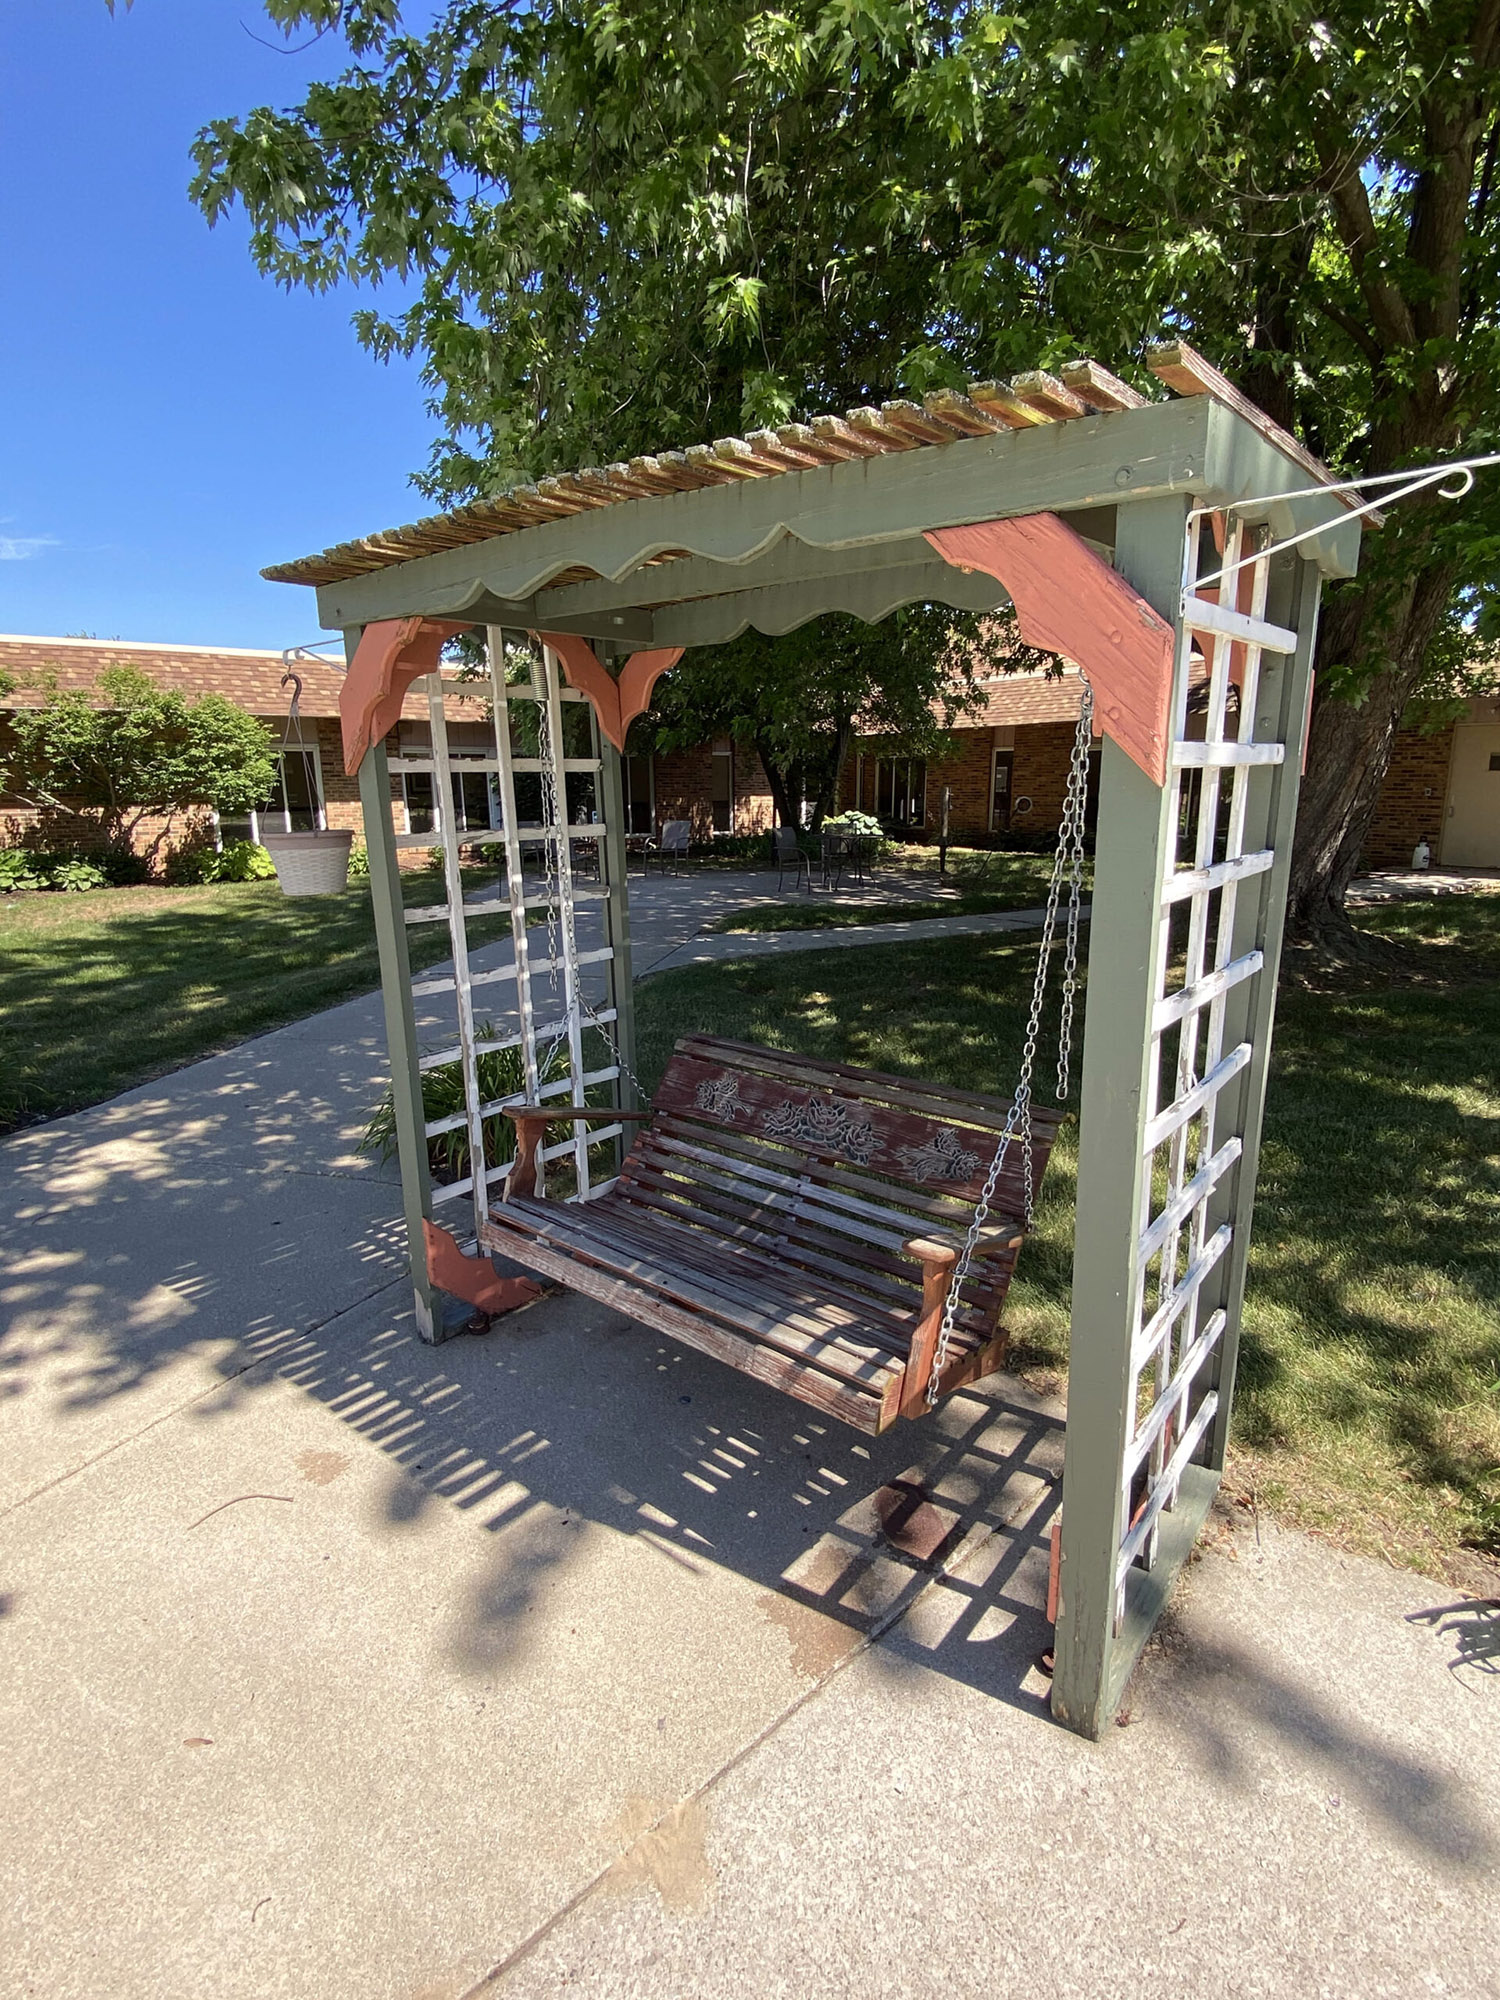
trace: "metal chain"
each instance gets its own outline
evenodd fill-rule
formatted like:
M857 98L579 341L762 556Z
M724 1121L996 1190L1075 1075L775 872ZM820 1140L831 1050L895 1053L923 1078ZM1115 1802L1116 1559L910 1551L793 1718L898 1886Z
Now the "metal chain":
M568 964L573 965L575 989L580 1005L603 1040L616 1068L628 1079L641 1103L649 1102L648 1093L622 1055L617 1041L584 992L578 959L573 898L559 899L558 887L560 871L553 842L566 839L566 777L562 775L563 812L559 812L558 783L560 767L555 755L548 710L545 703L538 703L539 741L542 765L543 818L550 835L543 846L547 881L547 920L552 992L557 995L557 971L556 920L560 902ZM555 1038L548 1055L548 1065L566 1035L566 1029Z
M1066 848L1069 858L1069 894L1064 966L1060 1005L1057 1086L1058 1101L1065 1101L1070 1091L1073 1022L1077 987L1078 944L1087 808L1088 772L1091 753L1093 702L1092 688L1083 681L1080 718L1073 743L1062 825L1059 836L1059 850Z
M1080 712L1071 756L1064 807L1046 905L1016 1091L951 1278L925 1394L928 1410L936 1406L939 1382L947 1364L963 1286L967 1278L1011 1148L1019 1134L1022 1153L1024 1215L1027 1228L1032 1227L1034 1169L1031 1112L1033 1075L1063 882L1069 889L1059 1035L1058 1098L1069 1094L1072 1026L1077 984L1077 951L1083 867L1088 768L1092 734L1093 692L1083 678Z

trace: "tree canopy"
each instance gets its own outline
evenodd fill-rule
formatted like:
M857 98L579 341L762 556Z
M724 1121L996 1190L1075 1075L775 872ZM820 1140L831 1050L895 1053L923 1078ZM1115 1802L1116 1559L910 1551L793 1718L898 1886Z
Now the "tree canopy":
M912 606L873 626L843 615L825 617L779 639L748 631L728 644L691 651L678 670L658 683L652 711L636 725L642 737L665 749L691 747L720 732L754 746L768 777L780 824L801 826L808 805L814 830L835 806L839 776L858 733L877 738L912 755L942 754L946 730L984 703L978 685L987 672L1046 662L1017 639L1012 619L981 619L935 606Z
M38 707L15 709L9 717L15 748L4 775L7 787L44 808L97 814L108 846L130 848L136 828L149 816L198 807L233 813L262 806L276 779L275 747L267 727L219 695L207 694L191 702L159 688L137 669L119 665L102 671L93 692L49 690Z
M1127 0L1106 10L1080 0L1046 0L1024 11L899 0L539 0L450 0L423 34L405 32L396 0L264 0L278 25L342 35L355 62L297 106L215 123L198 140L195 195L211 219L243 202L260 266L284 282L326 287L346 277L400 280L400 309L360 315L360 335L376 350L421 353L443 431L422 482L440 499L484 491L510 476L602 461L836 406L1093 353L1125 374L1151 337L1190 337L1272 414L1342 471L1359 475L1494 444L1500 263L1500 0L1277 0L1250 10L1233 0ZM1500 481L1489 481L1458 511L1415 506L1370 540L1362 580L1332 593L1320 653L1320 706L1301 831L1303 896L1341 895L1400 716L1438 657L1447 673L1489 625L1500 543Z

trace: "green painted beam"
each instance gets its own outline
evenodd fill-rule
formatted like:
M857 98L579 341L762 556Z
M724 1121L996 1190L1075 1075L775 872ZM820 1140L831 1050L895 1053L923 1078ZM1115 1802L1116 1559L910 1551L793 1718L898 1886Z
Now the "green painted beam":
M997 580L978 571L966 573L940 560L865 572L857 575L735 593L664 607L655 614L655 643L660 646L696 646L723 643L751 627L771 636L789 632L821 616L843 613L874 624L906 604L931 602L978 612L993 611L1011 600Z
M1144 1178L1144 1138L1157 941L1162 920L1160 885L1168 844L1172 789L1157 786L1108 738L1103 747L1086 1002L1061 1541L1061 1567L1052 1708L1058 1719L1084 1735L1097 1737L1109 1719L1115 1639L1115 1571L1122 1534L1121 1468L1133 1420L1130 1367ZM1116 565L1145 598L1174 623L1179 611L1187 504L1183 499L1166 498L1120 510Z
M428 1278L423 1221L432 1215L431 1189L420 1082L419 1057L406 926L392 814L390 777L384 741L368 750L360 766L359 785L379 959L407 1237L418 1331L430 1343L443 1338L442 1298ZM346 634L346 653L351 659L359 634L356 630Z
M1239 416L1201 396L741 482L623 502L411 560L318 590L320 617L329 627L412 614L476 616L479 604L520 604L544 590L564 571L580 566L616 582L654 555L677 549L722 565L750 562L789 534L810 548L834 551L874 543L907 541L922 530L1022 514L1144 504L1167 493L1190 493L1216 501L1308 484L1307 476ZM1335 573L1346 573L1358 528L1337 527L1310 550ZM1346 509L1320 496L1285 510L1301 524L1345 520Z

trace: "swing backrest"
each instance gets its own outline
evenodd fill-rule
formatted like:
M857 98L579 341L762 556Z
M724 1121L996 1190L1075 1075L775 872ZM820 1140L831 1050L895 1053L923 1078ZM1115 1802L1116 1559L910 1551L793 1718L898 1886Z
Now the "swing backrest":
M680 1039L653 1101L653 1119L632 1148L617 1189L619 1198L705 1225L719 1223L747 1247L760 1247L830 1271L846 1263L877 1264L893 1285L916 1284L917 1270L902 1253L906 1239L937 1233L960 1238L970 1222L1010 1107L1005 1100L701 1035ZM1025 1212L1022 1147L1015 1143L1001 1175L988 1223L1021 1234ZM1032 1116L1034 1186L1039 1185L1061 1114L1036 1109ZM1017 1255L1014 1248L985 1259L973 1291L1001 1298Z

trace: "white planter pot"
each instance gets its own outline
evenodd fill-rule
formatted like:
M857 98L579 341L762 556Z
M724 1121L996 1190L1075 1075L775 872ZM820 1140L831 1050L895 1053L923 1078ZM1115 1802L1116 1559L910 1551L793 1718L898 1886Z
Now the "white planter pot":
M297 833L265 833L261 840L274 861L280 886L288 897L331 895L341 892L347 885L349 860L354 836L351 830Z

